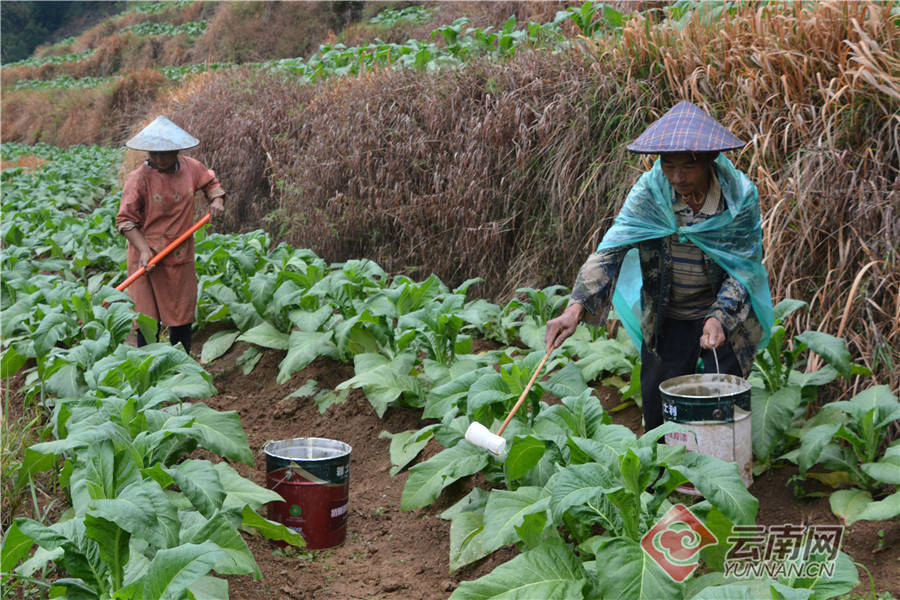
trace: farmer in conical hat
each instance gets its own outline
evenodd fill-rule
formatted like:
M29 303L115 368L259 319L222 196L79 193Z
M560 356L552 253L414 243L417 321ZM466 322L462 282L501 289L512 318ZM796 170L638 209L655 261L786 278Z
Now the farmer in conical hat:
M679 102L627 147L631 152L659 155L651 170L643 174L630 192L619 215L597 249L580 268L569 303L563 314L547 323L545 338L547 352L557 347L572 334L582 317L599 326L605 323L611 303L642 355L641 385L645 431L663 424L660 383L669 378L696 372L701 357L707 372L714 372L717 357L719 372L746 377L749 373L758 347L766 344L773 318L767 275L762 265L762 240L757 188L721 152L744 147L744 143L701 109L686 101Z
M195 159L179 155L179 151L195 147L199 141L165 117L159 116L125 144L128 148L149 152L146 162L127 176L115 228L128 239L127 263L129 276L141 266L148 266L148 261L193 224L196 192L202 191L209 202L209 212L213 219L223 214L225 193L214 172ZM168 328L172 345L180 343L190 353L192 326L197 298L197 279L194 264L194 238L189 238L128 288L138 312L150 316ZM138 347L158 340L148 340L138 331Z

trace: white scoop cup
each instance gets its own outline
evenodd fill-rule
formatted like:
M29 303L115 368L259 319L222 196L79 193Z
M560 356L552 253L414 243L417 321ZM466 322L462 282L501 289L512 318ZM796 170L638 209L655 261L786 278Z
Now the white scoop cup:
M506 440L501 435L523 402L549 357L551 353L547 351L516 403L506 418L496 434L491 433L486 427L477 421L473 421L467 429L465 439L474 445L487 450L498 457L505 453L506 447Z
M465 439L471 443L477 446L485 449L495 456L500 456L506 451L506 441L503 437L491 433L489 429L480 423L476 421L470 424L465 433Z

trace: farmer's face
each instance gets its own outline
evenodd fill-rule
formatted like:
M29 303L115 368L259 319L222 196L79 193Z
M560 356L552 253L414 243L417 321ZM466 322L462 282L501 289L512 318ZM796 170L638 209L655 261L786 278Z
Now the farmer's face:
M662 154L660 158L662 171L678 195L682 197L688 197L705 196L708 190L710 182L710 168L711 160L708 156L689 153Z
M177 159L178 151L172 151L170 152L149 152L149 163L154 168L161 171L168 171L174 168Z

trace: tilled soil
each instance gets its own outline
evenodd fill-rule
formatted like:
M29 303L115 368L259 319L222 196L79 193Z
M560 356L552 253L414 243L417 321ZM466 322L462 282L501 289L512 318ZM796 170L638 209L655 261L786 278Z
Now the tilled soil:
M420 510L400 511L400 495L408 475L404 472L390 478L389 440L378 438L382 430L394 433L423 426L420 409L390 409L380 420L360 390L352 391L347 402L330 407L323 416L311 399L284 398L312 378L320 389L331 389L354 374L352 366L321 358L280 386L274 383L282 353L267 352L250 376L243 376L233 363L245 348L240 343L224 357L208 366L221 393L207 402L214 408L238 410L255 456L255 467L237 466L243 475L265 486L265 458L262 448L267 441L297 437L325 437L343 441L354 447L351 456L350 508L345 544L328 550L303 552L288 558L263 539L249 540L264 577L260 582L248 576L230 578L231 598L246 600L277 598L315 599L446 599L461 581L478 578L517 554L514 548L506 548L475 564L449 574L449 523L436 516L468 493L474 484L471 477L447 488L435 504ZM758 523L763 525L798 524L837 524L826 497L795 498L790 478L797 470L790 466L770 470L757 477L750 490L760 501ZM858 522L846 530L842 548L871 573L877 591L900 590L900 521L888 522ZM641 431L640 409L632 406L612 412L613 420L636 431ZM607 411L619 403L615 390L599 387L596 392ZM865 570L860 569L861 582L855 592L866 593L872 588ZM442 449L434 440L424 450L420 460ZM807 485L807 491L824 491Z
M450 574L448 566L450 523L436 516L482 482L479 476L462 480L448 487L432 506L412 511L400 511L400 496L408 475L405 471L390 478L389 440L378 437L383 430L394 433L423 426L420 409L390 409L380 419L359 389L350 392L348 402L330 407L323 416L311 398L285 398L312 378L320 389L332 389L353 375L353 366L319 358L282 385L275 384L282 353L267 350L251 375L243 375L234 362L248 346L240 342L227 354L206 367L212 374L219 394L204 401L216 410L238 410L254 455L254 466L232 465L244 476L265 486L265 456L262 449L267 441L300 437L323 437L344 441L352 446L349 515L345 542L338 547L316 551L281 550L261 538L247 538L263 576L260 581L248 576L229 577L230 597L237 600L302 599L331 600L371 599L392 600L446 599L461 581L476 579L517 554L515 548L505 548L481 561ZM897 593L900 588L900 520L888 522L859 522L846 529L842 547L860 566L861 583L854 592L870 597L870 572L876 591ZM763 525L798 524L837 524L825 493L821 497L796 498L791 478L797 471L793 465L770 470L757 477L750 490L760 501L758 523ZM636 431L641 431L641 410L632 406L611 412L613 420ZM598 387L596 393L607 410L617 407L619 397L613 389ZM439 452L442 446L433 441L423 451L420 460ZM199 333L194 346L199 350L210 331ZM808 492L828 492L805 483ZM14 517L28 508L22 504ZM59 496L54 504L65 503Z

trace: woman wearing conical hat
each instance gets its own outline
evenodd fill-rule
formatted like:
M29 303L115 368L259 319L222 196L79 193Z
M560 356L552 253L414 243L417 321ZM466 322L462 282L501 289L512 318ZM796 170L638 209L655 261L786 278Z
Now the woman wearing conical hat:
M115 228L128 239L127 263L129 276L141 266L147 266L150 259L193 224L196 192L202 191L209 202L209 212L213 219L223 214L225 193L214 172L195 159L179 155L179 151L195 147L200 141L161 115L125 144L128 148L148 152L147 161L127 176ZM194 246L192 237L188 239L128 288L137 311L153 318L169 328L171 344L181 343L186 351L190 352L192 326L197 298L197 279L194 264ZM155 340L148 340L138 331L138 347Z
M633 152L660 156L632 188L619 215L597 249L581 267L565 313L547 323L545 338L547 351L557 347L572 334L582 318L599 325L605 323L611 303L641 352L642 408L646 432L663 423L659 383L671 377L695 373L701 357L707 371L715 372L716 358L720 372L746 377L749 373L758 347L766 344L773 318L767 275L762 263L762 240L757 187L721 153L741 147L745 144L701 109L684 100L672 108L627 147Z

